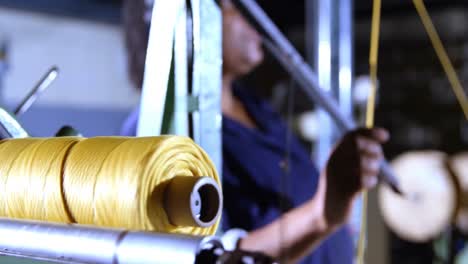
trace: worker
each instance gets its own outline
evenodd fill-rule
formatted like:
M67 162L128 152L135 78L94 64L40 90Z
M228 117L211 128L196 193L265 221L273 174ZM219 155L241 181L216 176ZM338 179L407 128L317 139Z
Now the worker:
M223 220L222 226L224 230L239 228L246 231L237 245L242 249L252 251L259 251L279 259L285 259L289 262L336 264L354 263L354 249L349 231L346 225L354 201L362 190L371 188L376 185L378 172L383 158L381 145L390 137L384 129L358 129L347 134L339 141L330 155L324 170L319 173L308 152L294 136L288 147L286 141L287 127L285 123L266 101L255 95L253 89L238 83L237 80L249 73L263 61L262 41L259 35L242 16L230 0L220 0L223 19L223 56L222 99L223 127L222 131L223 149L223 166L222 170L224 199ZM145 49L141 44L147 42L147 29L134 27L142 24L144 11L136 14L135 6L145 7L141 1L129 0L124 3L127 11L125 17L131 71L134 80L140 81L135 85L141 88ZM123 134L128 135L135 135L138 114L133 113L125 124ZM281 178L285 173L285 166L290 193L282 193ZM286 151L290 153L288 162L284 159ZM135 32L145 33L137 39Z

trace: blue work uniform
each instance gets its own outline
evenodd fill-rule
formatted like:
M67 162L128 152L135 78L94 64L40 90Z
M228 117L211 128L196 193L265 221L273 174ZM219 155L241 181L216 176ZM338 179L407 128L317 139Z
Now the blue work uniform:
M319 173L310 158L310 154L295 136L291 138L289 148L289 170L284 172L287 135L287 127L279 115L264 101L245 88L236 86L233 91L236 97L242 102L251 118L256 122L257 128L249 128L226 116L223 119L223 180L224 200L223 227L226 231L231 228L240 228L250 231L261 227L277 219L284 208L291 209L300 205L312 198L318 188ZM353 263L353 244L348 228L344 227L324 241L310 256L303 259L301 263L313 264L342 264Z
M258 128L249 128L228 117L223 116L223 169L222 173L223 181L224 204L222 229L240 228L249 231L262 227L275 220L281 215L282 209L291 209L300 205L313 197L318 186L319 174L311 159L309 154L296 137L292 138L289 148L289 172L284 171L287 129L285 124L277 113L264 101L239 86L235 86L234 93L245 106L247 111L257 124ZM307 264L353 264L353 246L348 228L343 227L326 240L310 255L304 258L300 263ZM126 121L121 132L122 135L135 136L138 114L135 110ZM286 172L286 183L280 180Z

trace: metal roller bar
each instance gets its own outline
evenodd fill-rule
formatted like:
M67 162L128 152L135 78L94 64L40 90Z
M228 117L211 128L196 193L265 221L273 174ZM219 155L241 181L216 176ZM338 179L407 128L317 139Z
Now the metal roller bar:
M45 223L41 222L0 218L0 255L12 256L63 263L94 263L105 264L126 263L130 264L161 263L195 263L197 255L203 248L213 247L222 249L222 245L213 237L200 237L129 231L114 229L103 229L94 227Z
M263 36L265 46L299 84L305 94L328 113L342 133L355 129L357 126L352 117L344 114L341 110L337 102L321 88L318 82L317 77L310 67L287 39L280 31L266 14L254 0L233 0L234 4ZM398 182L390 167L386 161L382 164L380 177L382 181L388 184L396 192L401 194Z

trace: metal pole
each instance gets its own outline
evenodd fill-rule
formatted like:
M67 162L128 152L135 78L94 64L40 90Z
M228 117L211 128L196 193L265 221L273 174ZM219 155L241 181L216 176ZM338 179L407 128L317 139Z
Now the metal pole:
M94 227L45 223L41 222L0 218L0 255L5 255L57 262L72 263L104 263L108 264L121 263L135 264L156 263L195 263L198 252L209 245L223 249L219 241L211 237L200 237L129 231L116 229L103 229Z
M307 53L309 56L308 60L310 65L312 65L317 75L318 82L323 91L332 97L337 96L336 89L336 61L332 59L336 54L334 31L335 24L333 12L336 7L336 0L307 0L306 9L306 30L307 34L306 41L306 46L309 51ZM336 139L334 123L327 112L320 108L317 110L320 127L320 133L314 148L314 157L319 169L324 167L331 149Z
M337 97L340 107L345 114L349 116L353 116L352 94L353 76L353 25L354 21L353 16L353 0L336 0L337 10L335 17L338 26L336 43L338 47L338 55L336 75L338 83ZM361 197L358 197L354 204L350 219L350 223L352 236L356 246L358 241L361 227L361 219L362 201Z
M338 20L339 18L339 38L338 42L339 48L339 55L338 62L339 66L338 73L338 84L339 90L338 97L341 108L345 115L349 116L353 116L352 91L354 72L354 67L353 63L354 59L354 42L353 37L354 33L353 4L353 0L339 0L338 5L339 9Z
M193 63L192 97L197 99L198 109L192 113L193 135L191 135L196 143L200 145L209 155L218 171L222 170L221 134L222 118L221 110L222 44L222 21L221 12L219 7L214 0L191 0L193 13Z

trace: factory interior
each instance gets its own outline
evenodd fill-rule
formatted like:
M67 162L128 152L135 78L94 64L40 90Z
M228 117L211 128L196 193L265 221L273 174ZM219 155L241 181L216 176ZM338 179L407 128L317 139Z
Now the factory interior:
M468 1L461 0L33 0L0 0L0 264L67 263L165 263L250 264L289 263L312 264L468 264Z

